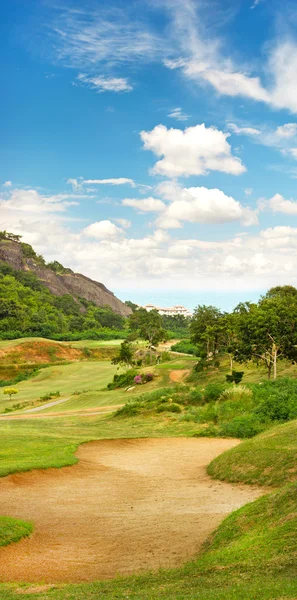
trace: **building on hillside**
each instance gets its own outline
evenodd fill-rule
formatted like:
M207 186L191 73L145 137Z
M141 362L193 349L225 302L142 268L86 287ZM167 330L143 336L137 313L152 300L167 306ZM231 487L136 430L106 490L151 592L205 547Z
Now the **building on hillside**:
M159 307L152 304L148 304L143 307L143 308L147 310L147 311L156 310L160 313L158 314L169 316L182 315L186 317L192 317L192 313L186 308L182 305L176 305L172 307Z

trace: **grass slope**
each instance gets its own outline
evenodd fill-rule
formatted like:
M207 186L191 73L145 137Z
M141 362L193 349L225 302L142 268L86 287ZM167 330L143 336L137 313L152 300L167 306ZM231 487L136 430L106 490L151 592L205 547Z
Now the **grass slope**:
M242 482L252 484L268 485L277 486L297 480L297 420L285 424L277 426L252 439L243 442L237 447L224 453L213 461L208 468L208 473L215 478L232 482Z
M32 533L33 529L33 525L31 523L9 517L4 516L0 516L0 547L5 546L11 543L19 541L22 538L28 536Z

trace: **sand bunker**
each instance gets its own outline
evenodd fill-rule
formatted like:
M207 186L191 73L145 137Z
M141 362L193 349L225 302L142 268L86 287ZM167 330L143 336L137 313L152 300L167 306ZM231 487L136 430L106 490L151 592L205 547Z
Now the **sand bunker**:
M51 583L91 581L139 571L177 566L194 557L207 537L229 512L260 496L263 492L255 488L214 481L207 476L205 466L216 456L237 444L237 440L176 438L171 439L107 440L83 445L78 449L79 464L69 467L12 475L0 480L0 514L35 521L35 532L30 538L0 549L0 582L18 581Z

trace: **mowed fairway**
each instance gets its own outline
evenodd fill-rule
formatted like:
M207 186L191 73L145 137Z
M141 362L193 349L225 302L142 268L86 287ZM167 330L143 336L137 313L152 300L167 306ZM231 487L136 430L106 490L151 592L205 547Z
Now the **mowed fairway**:
M89 391L96 392L91 401L91 406L102 406L106 400L106 404L118 404L118 394L113 392L105 392L102 394L96 394L102 390L112 380L113 376L117 371L117 367L112 365L109 361L91 361L89 362L77 362L65 365L54 366L43 369L34 377L30 379L19 383L15 386L18 391L17 398L13 397L11 401L0 391L0 411L3 412L4 408L14 405L17 401L21 403L34 401L51 392L59 391L62 397L68 397L72 395L76 392Z
M15 475L0 480L1 512L13 517L34 521L35 530L30 538L0 550L0 581L54 582L80 582L113 577L117 575L179 565L196 554L210 533L228 513L263 494L260 489L212 481L206 473L206 464L221 452L238 444L237 440L181 439L109 440L83 445L78 451L79 464L62 469Z

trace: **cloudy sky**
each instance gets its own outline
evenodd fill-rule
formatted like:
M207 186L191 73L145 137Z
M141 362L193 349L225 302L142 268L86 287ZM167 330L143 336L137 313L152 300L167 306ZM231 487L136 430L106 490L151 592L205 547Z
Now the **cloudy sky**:
M3 0L1 7L2 74L0 158L1 171L0 228L21 234L38 252L102 282L124 299L167 304L182 302L189 308L204 301L228 309L240 300L255 299L271 285L290 283L297 286L297 9L295 0L166 0L63 0Z

